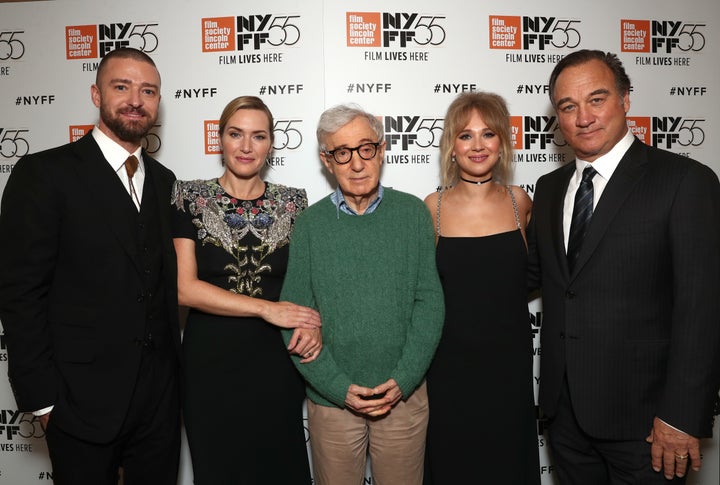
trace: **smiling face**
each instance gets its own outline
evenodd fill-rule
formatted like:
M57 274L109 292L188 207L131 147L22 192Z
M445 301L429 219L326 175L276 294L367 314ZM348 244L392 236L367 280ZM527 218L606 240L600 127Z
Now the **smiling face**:
M160 98L160 77L156 68L149 63L128 58L114 58L108 60L96 83L91 88L91 95L94 105L100 109L99 129L129 152L133 152L140 144L141 140L150 130L157 121Z
M465 126L457 135L455 139L453 151L458 167L460 176L474 180L482 180L488 178L500 157L501 143L499 136L489 128L478 111L473 110Z
M610 151L623 137L627 133L626 114L630 106L629 93L618 93L612 72L602 61L592 60L585 63L565 68L558 76L553 97L561 131L578 158L591 162Z
M258 175L272 147L268 117L263 111L255 109L238 109L229 119L220 138L220 142L227 171L231 172L234 176L243 179L250 179Z
M328 171L335 176L341 191L347 202L352 208L360 213L364 211L365 205L373 201L379 189L380 168L384 155L385 142L382 142L378 147L375 156L368 160L364 160L356 151L352 152L352 157L349 162L341 165L336 163L332 155L321 152L320 157ZM325 140L326 150L331 151L341 148L354 148L367 143L378 143L377 135L367 120L361 117L356 117L337 131L327 136Z

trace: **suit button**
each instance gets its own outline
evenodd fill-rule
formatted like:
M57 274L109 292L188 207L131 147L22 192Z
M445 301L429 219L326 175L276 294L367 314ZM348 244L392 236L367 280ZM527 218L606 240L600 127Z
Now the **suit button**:
M569 290L565 292L566 299L573 299L576 295L575 291Z
M565 335L564 333L560 333L560 339L563 340L565 339Z
M145 274L148 275L152 272L151 271L149 268L146 268L144 271Z
M144 298L145 297L141 294L142 295L138 295L137 300L138 304L139 303L143 302Z

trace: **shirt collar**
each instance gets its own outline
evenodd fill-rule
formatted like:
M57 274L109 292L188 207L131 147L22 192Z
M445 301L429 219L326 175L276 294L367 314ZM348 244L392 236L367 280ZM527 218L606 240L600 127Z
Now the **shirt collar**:
M607 153L599 157L590 164L605 181L609 180L626 152L635 140L635 138L629 128L623 138ZM591 163L578 158L576 161L576 176L581 177L583 169Z
M97 125L91 132L94 139L98 145L103 155L115 172L117 172L123 167L126 160L130 155L135 155L139 162L138 170L144 173L144 166L142 156L142 147L138 147L133 153L129 153L122 147L104 133Z
M348 205L341 191L339 185L334 192L330 196L331 201L336 207L338 211L338 219L340 211L350 215L358 215L357 212ZM377 196L369 205L365 211L364 215L374 212L382 200L384 192L382 184L378 184L378 191Z

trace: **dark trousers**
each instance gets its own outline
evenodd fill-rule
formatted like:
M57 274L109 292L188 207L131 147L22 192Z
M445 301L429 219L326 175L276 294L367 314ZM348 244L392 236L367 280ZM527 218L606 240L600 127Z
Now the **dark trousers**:
M651 465L650 444L643 439L626 441L597 439L590 436L581 429L574 414L567 384L565 382L556 413L550 422L548 433L550 447L560 485L663 485L668 483L685 484L685 477L667 481L662 472L655 472Z
M180 445L179 395L176 361L175 356L164 358L149 350L144 356L128 415L117 438L108 444L86 442L55 426L51 414L46 433L46 437L53 470L53 481L55 485L117 485L121 467L124 485L177 485Z

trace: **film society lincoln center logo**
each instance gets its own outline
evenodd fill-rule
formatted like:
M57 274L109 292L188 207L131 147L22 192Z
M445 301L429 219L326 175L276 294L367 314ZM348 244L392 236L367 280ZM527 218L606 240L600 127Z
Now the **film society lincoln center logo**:
M347 47L362 47L366 48L379 47L437 47L445 41L446 33L444 26L445 16L439 15L430 15L411 12L346 12L346 31Z
M300 15L261 14L257 15L202 18L202 52L254 51L266 48L278 48L282 46L295 46L301 38Z
M132 47L147 53L152 53L157 49L159 42L158 38L154 31L158 28L159 23L140 23L124 22L107 24L66 26L66 56L67 60L84 59L95 59L104 57L110 51L123 47Z

